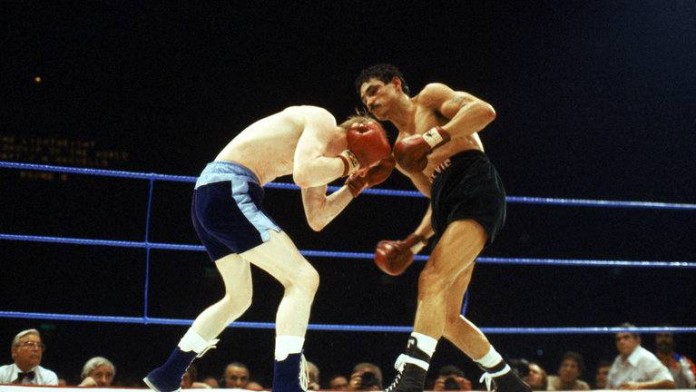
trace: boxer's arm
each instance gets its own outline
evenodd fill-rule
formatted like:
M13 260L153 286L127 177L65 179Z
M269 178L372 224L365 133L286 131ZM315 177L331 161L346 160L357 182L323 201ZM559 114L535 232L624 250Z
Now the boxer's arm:
M336 125L335 118L325 110L314 110L304 116L304 128L298 140L295 150L293 165L293 181L302 188L318 187L330 183L343 175L345 167L342 158L325 155L332 138L336 136Z
M439 83L431 83L424 88L419 95L419 102L439 113L450 121L441 126L450 133L453 138L458 137L469 136L482 130L495 119L496 113L493 107L488 103L478 98L471 94L461 91L455 91L446 85Z
M300 189L306 218L309 225L314 231L320 231L345 209L345 208L354 198L347 186L343 186L338 190L327 196L327 185L317 187L305 188Z
M429 179L426 175L421 172L409 172L405 170L397 164L397 169L402 173L411 179L412 182L418 191L428 198L430 198L431 194L431 184Z
M422 237L427 241L434 233L431 223L432 211L432 206L429 204L428 208L421 222L417 228L413 233Z

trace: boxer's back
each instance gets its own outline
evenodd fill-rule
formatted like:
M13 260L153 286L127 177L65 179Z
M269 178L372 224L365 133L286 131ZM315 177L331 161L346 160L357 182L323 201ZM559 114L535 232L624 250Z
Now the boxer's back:
M235 137L216 157L214 161L234 161L252 170L257 176L262 185L278 177L291 174L293 167L293 159L298 140L304 130L306 119L320 112L326 112L325 109L311 106L291 106L282 111L259 120L250 125Z

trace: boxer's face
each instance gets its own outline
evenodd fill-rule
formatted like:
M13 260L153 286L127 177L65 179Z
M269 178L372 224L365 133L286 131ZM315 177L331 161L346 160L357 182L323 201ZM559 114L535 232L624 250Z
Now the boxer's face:
M375 78L372 78L361 85L360 92L361 100L370 113L371 113L380 120L385 120L393 101L399 96L400 92L399 79L395 78L389 83L385 83Z

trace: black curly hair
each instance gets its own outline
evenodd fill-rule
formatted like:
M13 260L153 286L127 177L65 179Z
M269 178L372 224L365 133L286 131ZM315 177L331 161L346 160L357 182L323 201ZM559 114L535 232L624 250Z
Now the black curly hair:
M403 75L397 67L391 64L381 63L369 67L362 70L355 81L356 92L360 95L360 89L363 83L373 78L377 79L385 83L389 83L394 77L398 77L401 81L402 91L407 94L410 94L410 90L403 76Z

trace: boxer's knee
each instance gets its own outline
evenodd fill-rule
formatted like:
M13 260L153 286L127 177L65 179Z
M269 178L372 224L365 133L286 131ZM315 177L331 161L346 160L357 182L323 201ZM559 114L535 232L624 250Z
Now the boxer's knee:
M450 277L448 277L444 270L434 265L429 265L424 268L419 277L418 288L419 286L419 297L441 296L445 294L452 283Z
M298 291L305 295L313 297L318 290L320 278L318 272L308 263L307 263L301 267L294 269L289 277L285 286L286 290Z

